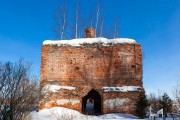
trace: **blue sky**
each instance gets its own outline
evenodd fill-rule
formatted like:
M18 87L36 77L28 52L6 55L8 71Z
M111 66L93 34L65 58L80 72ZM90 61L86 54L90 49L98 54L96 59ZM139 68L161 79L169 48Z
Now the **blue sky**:
M161 90L172 94L171 90L177 83L180 79L180 9L180 0L100 0L101 5L105 16L105 22L106 26L111 26L115 18L118 18L120 25L120 30L119 32L121 37L133 38L142 45L143 51L143 69L144 67L143 76L143 82L145 89L147 93L154 92ZM67 5L68 11L72 18L74 12L75 0L13 0L0 0L0 61L4 62L7 61L17 61L21 56L26 60L34 62L32 67L33 73L38 77L40 73L41 48L42 42L46 39L55 39L54 33L52 29L55 24L54 17L56 6L63 3ZM96 4L98 0L79 0L81 12L83 16L89 15Z

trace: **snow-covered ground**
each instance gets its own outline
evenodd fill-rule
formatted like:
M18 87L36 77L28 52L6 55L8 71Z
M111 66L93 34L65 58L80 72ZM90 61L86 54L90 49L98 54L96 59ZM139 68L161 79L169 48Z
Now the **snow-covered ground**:
M34 111L30 113L30 118L33 120L141 120L139 119L135 116L127 114L123 114L117 113L107 114L96 116L88 115L84 115L80 113L77 111L66 108L60 107L54 107L50 109L45 109L41 110L38 112ZM156 120L163 120L163 118L156 118ZM174 119L172 118L166 118L166 120L172 120ZM147 118L143 120L148 120L148 118ZM179 119L175 119L173 120L178 120ZM154 118L150 119L153 120L153 119Z
M107 114L96 116L88 115L84 115L74 110L69 109L60 107L54 107L50 109L45 109L41 110L38 112L35 111L31 112L30 117L31 115L32 120L111 120L124 119L128 120L129 119L134 119L134 120L138 118L132 115L124 114L115 113L113 114Z

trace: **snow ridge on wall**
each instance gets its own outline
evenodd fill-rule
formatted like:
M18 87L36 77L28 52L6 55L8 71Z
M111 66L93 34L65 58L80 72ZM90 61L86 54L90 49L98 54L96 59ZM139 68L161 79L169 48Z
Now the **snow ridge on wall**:
M135 91L139 91L142 87L138 86L123 86L121 87L104 87L102 88L104 92L128 92L133 91L131 92Z
M68 40L55 40L57 41L51 40L45 40L43 43L43 45L55 45L62 46L60 45L64 46L68 45L73 46L80 46L84 44L93 44L95 43L100 44L104 46L112 45L120 43L136 44L138 43L135 40L127 38L120 38L110 39L99 37L101 38L83 38Z
M61 89L70 90L75 90L76 88L75 87L67 86L63 86L55 85L47 84L42 88L41 92L44 93L52 92L56 92Z

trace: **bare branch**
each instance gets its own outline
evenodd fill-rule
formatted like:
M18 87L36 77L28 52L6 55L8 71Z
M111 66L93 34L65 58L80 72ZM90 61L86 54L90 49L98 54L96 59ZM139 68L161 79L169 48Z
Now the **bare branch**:
M56 32L57 36L61 39L63 39L65 29L67 25L66 21L67 11L66 7L67 6L63 5L59 7L58 6L56 12L55 17L57 24L55 32Z
M93 25L94 13L92 11L91 18L91 24L90 25L92 29Z
M100 32L100 37L102 37L103 31L104 19L103 17L101 21Z
M114 29L113 38L118 38L119 25L118 19L115 19L114 25Z
M95 31L95 37L97 37L97 32L99 19L100 11L100 7L98 2L97 7L96 16L96 20Z
M76 10L75 23L75 40L78 36L78 24L79 20L78 22L79 18L79 2L77 0L76 5Z

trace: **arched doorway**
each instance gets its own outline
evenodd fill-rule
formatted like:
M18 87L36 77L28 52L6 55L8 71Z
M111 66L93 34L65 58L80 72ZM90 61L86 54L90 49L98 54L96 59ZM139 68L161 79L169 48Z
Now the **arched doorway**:
M82 113L85 113L86 112L86 108L87 100L91 98L94 100L94 114L101 114L101 97L99 93L100 92L95 91L97 90L92 89L87 95L82 98Z

